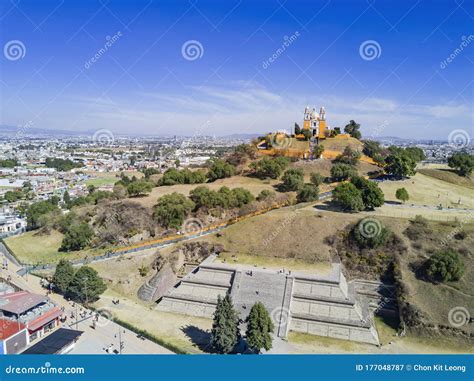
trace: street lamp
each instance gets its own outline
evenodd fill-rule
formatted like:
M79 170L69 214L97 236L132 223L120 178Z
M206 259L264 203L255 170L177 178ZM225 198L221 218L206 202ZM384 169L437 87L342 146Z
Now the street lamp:
M119 327L118 334L118 335L116 333L115 338L119 337L118 338L119 340L119 354L122 354L122 350L124 349L124 341L122 341L122 335L121 337L122 332L121 327ZM126 331L124 329L123 331L124 335Z

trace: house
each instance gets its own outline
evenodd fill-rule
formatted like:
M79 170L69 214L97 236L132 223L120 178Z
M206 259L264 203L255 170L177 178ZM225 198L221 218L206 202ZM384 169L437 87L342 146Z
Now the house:
M28 330L24 324L19 322L6 319L0 318L0 354L14 354L18 353L28 345Z
M0 319L9 321L26 327L28 334L27 344L43 336L48 332L59 326L60 322L59 319L62 314L61 310L46 296L25 291L19 291L0 296ZM0 335L2 334L1 327L0 328Z

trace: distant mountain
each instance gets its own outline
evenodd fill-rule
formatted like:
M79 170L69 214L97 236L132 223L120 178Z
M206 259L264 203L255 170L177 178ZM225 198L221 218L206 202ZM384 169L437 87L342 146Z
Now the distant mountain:
M233 134L227 135L222 136L222 138L235 139L246 139L251 140L260 136L262 136L262 134L253 134L247 133L249 134L242 134L237 133Z
M42 136L87 136L91 134L87 132L75 131L52 129L38 128L26 126L16 126L0 125L0 137L8 137L10 138L16 135L21 136L33 136L37 137Z

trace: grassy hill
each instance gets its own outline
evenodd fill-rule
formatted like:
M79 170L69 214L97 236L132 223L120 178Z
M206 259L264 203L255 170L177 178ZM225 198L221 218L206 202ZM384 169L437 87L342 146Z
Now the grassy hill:
M84 250L67 253L59 251L63 237L63 234L53 229L49 234L37 234L37 231L31 231L21 235L9 237L3 240L8 247L20 261L24 263L35 264L55 263L64 258L71 260L88 257L93 257L102 254L104 250Z
M332 151L336 151L343 152L346 146L348 146L354 150L362 151L363 147L363 143L359 140L351 137L343 137L339 138L328 138L320 142L325 148L325 150Z
M426 176L432 177L436 179L441 180L445 182L470 188L470 189L474 189L474 176L468 177L464 177L460 176L453 170L445 165L426 165L428 166L423 166L416 171Z

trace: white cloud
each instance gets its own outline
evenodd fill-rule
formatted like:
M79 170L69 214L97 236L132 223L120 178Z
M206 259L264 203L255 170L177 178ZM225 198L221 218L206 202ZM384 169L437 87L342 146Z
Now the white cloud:
M200 127L205 126L203 133L210 135L224 135L234 133L263 133L267 131L284 129L291 130L295 122L302 124L303 110L309 100L315 99L314 94L278 94L253 81L232 81L218 86L210 85L199 87L189 87L185 93L141 92L134 94L134 104L117 98L101 97L97 98L80 96L67 99L65 109L51 112L48 116L48 127L85 130L107 128L119 133L128 133L193 135ZM363 134L369 135L376 131L381 135L392 135L404 137L419 137L446 138L452 128L468 128L471 124L471 113L468 105L458 103L440 104L403 104L404 100L373 97L364 98L331 95L324 97L324 104L308 104L317 109L324 105L329 126L344 126L350 119L354 119L361 124Z

